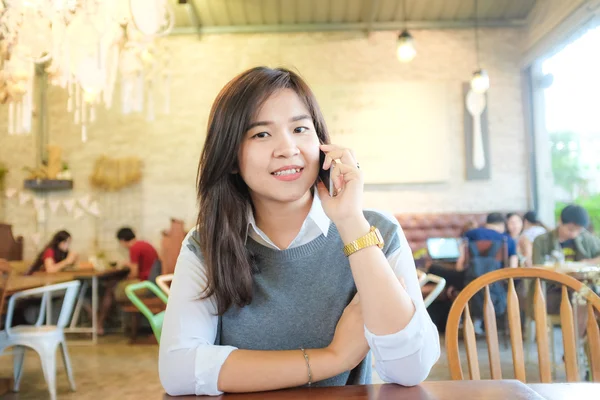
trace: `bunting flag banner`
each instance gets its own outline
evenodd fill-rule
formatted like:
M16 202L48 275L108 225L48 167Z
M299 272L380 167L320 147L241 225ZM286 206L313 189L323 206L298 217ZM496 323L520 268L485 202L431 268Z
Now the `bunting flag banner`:
M69 214L71 214L74 208L75 204L75 200L73 199L65 199L64 201L63 199L63 204L66 210Z
M9 188L5 189L5 195L7 198L11 198L17 193L17 189L13 188Z
M78 220L79 219L84 215L84 211L80 208L78 206L74 211L74 218Z
M98 217L100 216L100 212L99 208L98 203L99 202L95 201L91 203L88 208L88 212L96 217Z
M33 198L33 203L34 207L38 213L41 209L43 209L44 208L46 201L44 198Z
M21 192L20 192L18 197L19 199L19 203L20 205L24 205L25 204L31 200L31 196L29 193Z
M59 200L48 200L48 203L51 213L55 215L61 203L61 201Z
M90 204L91 200L91 196L88 194L79 199L78 202L82 209L87 210Z

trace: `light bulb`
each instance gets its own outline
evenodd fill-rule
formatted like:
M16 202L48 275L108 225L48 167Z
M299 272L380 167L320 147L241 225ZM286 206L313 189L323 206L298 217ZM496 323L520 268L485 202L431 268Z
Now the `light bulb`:
M397 47L397 55L398 59L402 62L409 62L415 58L416 54L416 50L414 44L414 39L406 29L398 36Z
M488 90L490 86L490 82L489 77L486 71L482 69L478 69L480 70L475 71L471 80L471 88L474 92L479 93L484 93Z
M83 98L86 103L91 104L95 102L98 94L97 91L84 89L83 94Z

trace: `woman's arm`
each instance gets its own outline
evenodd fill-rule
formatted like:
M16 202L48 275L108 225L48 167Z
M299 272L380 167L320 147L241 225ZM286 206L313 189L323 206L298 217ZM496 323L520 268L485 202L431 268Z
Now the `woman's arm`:
M410 297L395 275L383 252L376 246L371 246L356 252L349 256L349 261L356 286L361 298L362 309L367 329L375 335L387 335L395 333L405 328L412 318L415 312L415 307ZM363 214L336 224L341 237L345 245L369 233L370 225ZM416 271L413 272L416 280Z
M308 368L301 350L285 351L261 351L239 350L234 347L215 345L218 321L214 299L199 299L206 284L206 271L199 258L187 247L188 239L185 239L178 258L161 336L159 359L159 375L164 388L171 395L195 394L200 395L216 395L222 392L245 392L271 390L302 385L308 383ZM340 321L331 345L324 349L307 349L313 382L332 377L355 367L364 357L368 350L363 328L364 323L359 302L348 306Z
M432 367L440 357L440 350L439 335L436 327L431 320L423 302L423 298L415 271L415 267L408 242L400 227L398 233L400 240L400 247L389 255L387 259L396 276L404 282L406 290L415 305L416 311L408 325L402 330L394 334L380 336L374 335L365 328L366 339L375 356L375 366L379 375L384 381L409 386L421 383L428 375Z
M374 246L359 251L350 256L350 263L361 300L363 315L365 315L365 333L376 360L376 369L383 380L407 386L417 385L425 379L440 355L439 335L424 306L414 262L406 237L398 225L397 235L399 247L386 259L381 250ZM373 251L363 253L363 257L352 260L353 256L369 249ZM400 278L404 281L405 287L400 284Z
M525 235L522 235L519 240L519 248L522 255L524 256L525 260L525 265L526 267L530 267L532 266L533 244Z
M57 263L54 259L50 257L46 257L44 260L44 266L47 273L54 273L59 272L63 269L73 264L75 257L69 253L65 259Z

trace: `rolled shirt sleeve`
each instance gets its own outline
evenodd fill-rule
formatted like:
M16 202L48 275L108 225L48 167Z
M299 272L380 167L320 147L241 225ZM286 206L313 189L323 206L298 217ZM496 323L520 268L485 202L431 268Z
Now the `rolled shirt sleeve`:
M191 232L183 242L182 248L177 261L168 303L163 323L159 354L159 376L165 391L170 395L218 395L222 393L217 386L220 369L230 353L236 349L235 347L214 345L218 323L214 298L202 299L201 295L207 283L206 269L191 243Z
M387 335L374 335L365 327L365 335L375 358L375 368L382 380L406 386L414 386L425 380L433 366L440 357L440 347L439 334L428 313L424 304L417 276L413 256L405 236L399 226L400 247L388 256L388 261L398 278L402 277L406 286L407 291L415 306L415 312L408 324L401 331Z

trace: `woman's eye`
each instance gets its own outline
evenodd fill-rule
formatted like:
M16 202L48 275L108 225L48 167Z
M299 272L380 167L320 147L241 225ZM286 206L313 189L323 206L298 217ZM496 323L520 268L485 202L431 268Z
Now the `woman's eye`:
M309 129L306 127L298 127L294 129L294 133L303 133L307 131Z
M265 138L270 135L266 132L261 132L259 133L258 133L252 136L252 138Z

